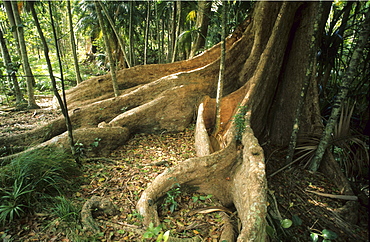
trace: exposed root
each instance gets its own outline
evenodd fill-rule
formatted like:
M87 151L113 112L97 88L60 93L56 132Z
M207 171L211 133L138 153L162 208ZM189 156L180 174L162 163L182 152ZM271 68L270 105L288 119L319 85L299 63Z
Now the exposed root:
M108 215L115 215L119 213L119 211L109 199L101 197L95 196L92 197L92 198L85 202L82 208L81 213L81 222L85 230L89 230L96 233L100 232L99 226L98 226L93 217L93 211L97 211Z
M78 145L78 152L83 156L93 157L100 156L107 156L115 149L129 139L130 132L127 128L117 127L110 127L108 128L87 128L79 129L74 131L74 135L75 141ZM64 133L53 138L45 142L38 145L32 147L19 153L0 158L0 163L5 164L11 160L32 151L48 148L55 148L63 150L66 152L72 152L69 146L68 135L66 131Z

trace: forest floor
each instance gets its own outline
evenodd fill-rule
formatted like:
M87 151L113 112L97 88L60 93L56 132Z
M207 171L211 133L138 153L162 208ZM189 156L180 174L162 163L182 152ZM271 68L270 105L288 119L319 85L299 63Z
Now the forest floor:
M95 218L100 226L100 233L93 233L84 231L79 223L58 218L52 211L41 211L17 220L0 228L0 241L80 241L143 241L143 236L140 232L140 215L135 211L135 206L142 192L153 179L166 169L170 169L173 165L195 156L193 135L195 127L191 127L182 132L177 133L143 134L137 134L108 157L85 161L82 168L83 172L81 182L73 193L69 194L68 198L74 205L80 209L84 203L94 195L109 198L121 212L117 215L109 216L102 214L97 214ZM338 237L332 241L368 241L368 203L365 207L363 202L357 202L357 210L349 214L345 214L348 219L342 219L338 214L338 209L344 206L347 201L334 198L327 198L307 191L307 190L332 194L340 194L337 188L321 173L312 173L298 167L283 171L268 179L269 193L268 191L269 224L275 228L275 237L270 241L311 241L310 234L315 233L322 235L326 233L325 229L334 232ZM215 205L212 196L208 194L199 194L184 187L176 186L163 198L159 211L162 226L146 230L144 241L155 241L160 234L170 230L172 235L179 237L195 237L202 239L198 241L218 241L222 230L221 212L203 213L196 209ZM24 111L11 111L5 108L0 108L0 136L11 135L29 130L44 124L61 114L49 107L49 99L42 100L43 109ZM267 161L267 174L279 168L274 166L281 157L270 157ZM293 224L290 228L283 228L280 224L279 218L292 220ZM239 229L236 219L235 224L235 231Z

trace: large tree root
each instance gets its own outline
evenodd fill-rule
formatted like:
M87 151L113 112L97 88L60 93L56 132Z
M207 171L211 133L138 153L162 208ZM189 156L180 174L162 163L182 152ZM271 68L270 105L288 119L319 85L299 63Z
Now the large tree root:
M74 137L77 144L79 155L83 156L92 157L107 156L114 150L119 146L125 143L129 139L130 133L127 128L119 127L112 127L108 128L85 128L74 131ZM27 153L36 151L41 149L50 148L60 149L66 152L71 152L70 145L69 147L68 133L64 131L64 133L53 138L45 142L18 153L4 157L0 157L0 163L4 164L17 157Z
M242 150L237 148L237 144L235 140L231 138L232 128L226 137L228 144L225 148L208 155L210 143L206 136L206 131L202 117L202 104L199 109L197 125L196 138L197 146L204 146L205 148L201 150L201 157L193 158L185 161L172 168L167 170L156 178L143 193L137 204L137 209L144 218L144 223L147 227L151 222L157 225L160 223L157 211L157 202L163 195L177 183L183 186L193 186L199 188L200 192L214 195L224 207L235 207L242 225L242 228L238 237L238 241L265 241L265 218L267 209L266 204L266 182L265 177L263 151L254 135L248 123L242 141L243 146ZM223 230L223 237L231 237L231 227L229 226Z

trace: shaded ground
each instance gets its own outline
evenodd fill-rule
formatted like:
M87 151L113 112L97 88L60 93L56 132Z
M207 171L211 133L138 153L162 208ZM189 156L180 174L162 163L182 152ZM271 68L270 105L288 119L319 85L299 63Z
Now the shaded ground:
M9 238L14 241L142 241L141 235L135 232L140 227L140 217L135 210L135 205L142 192L152 180L164 170L195 155L194 151L193 128L191 127L180 133L137 134L126 144L122 146L108 157L86 161L84 167L83 184L69 198L76 207L81 207L83 203L94 195L111 199L121 212L119 215L108 217L102 214L96 214L96 220L99 222L101 233L95 234L88 232L82 232L80 225L61 220L51 211L44 211L12 223L0 229L0 238ZM345 200L324 197L305 191L310 190L324 193L339 194L335 186L320 173L313 174L305 170L294 168L280 173L268 179L269 189L269 209L270 219L276 226L278 237L283 241L310 241L310 232L319 232L326 228L338 234L336 241L368 241L368 209L359 202L357 211L351 211L353 218L358 217L357 221L343 223L341 219L335 216L336 209L345 206ZM205 241L218 241L223 225L221 221L222 212L215 212L206 214L198 213L195 209L218 205L213 202L213 198L207 194L199 194L181 187L174 187L163 200L160 211L163 227L157 230L164 232L169 230L178 237L191 237L198 236ZM31 129L48 121L60 115L56 111L49 109L42 110L14 112L6 111L0 111L0 135L9 135ZM280 228L278 220L273 219L280 213L282 219L290 219L294 222L292 227L288 229ZM281 157L270 157L267 162L268 174L279 168L274 166ZM235 223L235 230L239 230L236 218ZM156 240L157 235L151 238Z

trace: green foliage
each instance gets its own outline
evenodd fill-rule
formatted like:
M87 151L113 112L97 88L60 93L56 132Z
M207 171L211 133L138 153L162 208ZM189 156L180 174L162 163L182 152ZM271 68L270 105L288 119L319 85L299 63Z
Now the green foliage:
M158 236L162 229L162 225L160 224L159 226L155 227L154 226L152 222L151 222L148 227L146 231L143 235L143 238L147 239L156 237L157 236Z
M281 227L286 229L291 227L293 223L292 220L288 219L284 219L280 221L280 223Z
M192 199L195 204L195 202L199 202L203 201L203 202L207 200L208 199L210 199L213 195L210 194L206 196L201 195L197 196L193 196Z
M331 151L334 157L338 162L348 178L366 177L366 167L369 167L369 155L368 150L369 148L365 141L365 137L357 134L351 127L352 122L351 122L355 104L351 105L348 102L342 106L341 113L338 121L334 128L333 137L330 141L328 151ZM295 161L299 161L306 164L310 163L316 151L318 145L320 141L320 137L309 135L299 137L295 155L296 155Z
M71 223L77 223L79 220L80 209L73 204L70 200L63 196L58 196L53 199L54 201L54 207L52 208L53 214L54 214L61 220Z
M166 196L163 204L162 205L163 208L168 208L171 213L173 213L176 209L178 205L176 199L180 196L181 192L180 188L180 184L176 183L174 183L169 191L166 192Z
M73 145L75 146L75 150L79 157L83 157L85 156L87 151L91 151L93 149L98 147L101 140L101 138L95 138L93 142L90 144L89 145L86 149L84 144L80 142L77 142Z
M0 222L4 224L8 220L13 221L16 216L18 217L24 212L23 208L28 207L30 199L30 195L34 190L30 188L30 184L24 185L24 180L22 178L18 180L14 180L13 186L6 188L0 188L0 194L2 194L1 198L0 211Z
M338 236L335 232L325 229L320 232L322 233L316 233L312 232L310 235L311 240L314 242L315 242L319 241L319 237L321 237L324 239L321 241L326 242L327 242L335 239L339 237Z
M13 160L8 164L0 167L0 195L1 199L0 204L0 222L11 221L25 213L26 209L31 210L35 208L44 198L65 193L72 188L73 178L78 176L80 173L77 166L71 156L62 152L54 150L38 150L29 152Z
M235 113L233 121L234 122L236 129L236 135L235 137L237 141L241 141L243 134L245 130L245 116L248 110L249 109L245 106L239 106L239 111L236 115Z

